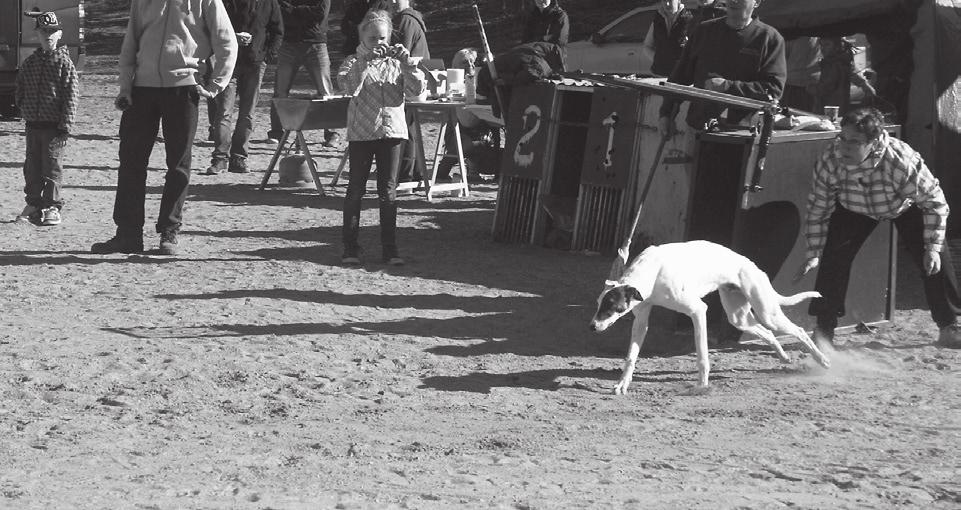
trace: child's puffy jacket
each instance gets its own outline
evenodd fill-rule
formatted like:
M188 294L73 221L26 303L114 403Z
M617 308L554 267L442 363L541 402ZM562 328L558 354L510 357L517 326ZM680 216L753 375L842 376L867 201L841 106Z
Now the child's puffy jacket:
M408 131L404 107L405 95L418 96L425 90L426 84L423 72L415 66L403 63L394 58L384 57L367 60L362 54L354 54L343 62L337 76L339 85L344 94L353 96L348 107L347 126L347 141L362 141L389 138L408 139Z

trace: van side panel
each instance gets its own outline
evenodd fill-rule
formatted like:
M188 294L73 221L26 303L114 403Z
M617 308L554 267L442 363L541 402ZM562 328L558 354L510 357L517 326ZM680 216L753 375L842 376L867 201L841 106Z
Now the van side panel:
M0 103L7 96L12 96L15 81L16 71L19 67L20 21L19 16L6 14L0 17ZM0 13L19 13L19 0L0 0Z

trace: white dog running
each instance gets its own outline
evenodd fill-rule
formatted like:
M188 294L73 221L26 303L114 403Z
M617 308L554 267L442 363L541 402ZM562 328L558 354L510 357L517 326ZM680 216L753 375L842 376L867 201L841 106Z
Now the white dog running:
M625 360L621 379L614 388L615 394L625 394L632 379L637 357L647 332L650 310L656 305L687 314L693 321L700 386L707 386L710 368L707 350L706 317L707 306L702 300L703 296L717 289L729 322L740 330L756 335L771 345L783 362L791 362L772 332L777 331L795 336L810 350L817 362L826 368L830 366L829 360L816 346L805 331L787 318L781 309L781 305L794 305L806 299L820 297L818 292L804 292L786 297L776 293L767 276L749 259L723 246L705 241L692 241L648 247L631 262L617 281L607 281L604 290L598 298L598 308L591 322L590 328L601 333L632 309L635 316L628 355Z

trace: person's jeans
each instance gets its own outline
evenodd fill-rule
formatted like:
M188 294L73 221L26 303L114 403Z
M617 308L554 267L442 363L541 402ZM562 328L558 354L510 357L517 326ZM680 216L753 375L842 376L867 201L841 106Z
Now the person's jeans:
M120 138L118 182L113 217L118 229L118 234L141 237L145 219L144 206L146 191L147 168L158 130L162 126L166 156L167 169L156 227L156 232L176 232L181 228L182 210L187 195L191 166L191 150L197 127L199 95L195 85L169 88L135 87L132 92L132 105L122 113L120 125Z
M855 258L863 244L880 221L848 210L838 205L829 220L827 241L821 257L814 289L823 296L812 300L809 306L809 314L817 317L817 324L820 329L831 330L836 326L838 318L845 314L844 304L850 277L850 270ZM915 265L921 270L924 289L933 320L939 328L955 323L957 314L961 311L961 302L950 250L946 244L941 251L941 271L931 276L923 274L924 234L923 212L915 205L906 210L901 216L893 220L900 238Z
M208 100L208 110L213 137L214 147L211 161L225 160L235 157L244 159L248 157L249 142L253 127L253 112L256 107L260 88L266 66L263 62L255 63L238 64L226 89L214 99ZM234 109L235 103L237 107L236 122L234 122Z
M273 98L288 98L295 77L301 67L306 67L319 97L324 97L333 94L334 90L331 78L331 64L326 43L320 43L292 42L284 41L278 52L278 59ZM283 130L280 120L272 103L270 113L271 122L270 133L278 136ZM328 137L332 132L325 131Z
M61 197L63 148L51 148L51 142L59 135L56 127L27 127L26 129L26 155L23 168L25 200L27 204L40 208L56 207L60 208L64 205Z
M397 216L396 193L401 154L401 139L390 138L370 141L351 141L348 146L350 166L349 179L345 199L343 215L343 242L346 251L356 253L358 246L358 241L360 224L361 202L366 190L366 186L375 156L377 167L377 188L378 194L382 245L385 255L396 256L396 220Z

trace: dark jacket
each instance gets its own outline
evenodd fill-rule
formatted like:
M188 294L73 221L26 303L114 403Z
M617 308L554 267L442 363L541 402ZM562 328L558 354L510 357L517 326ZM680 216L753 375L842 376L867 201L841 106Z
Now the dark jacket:
M786 78L785 43L783 37L773 28L756 19L744 29L736 30L728 26L723 18L704 22L692 34L668 81L701 88L708 78L719 77L728 80L728 88L724 92L737 96L765 101L781 98ZM721 108L717 105L695 104L688 111L687 124L699 129L707 119L717 116ZM660 110L661 116L672 116L675 101L665 99ZM732 122L736 122L747 113L731 109L728 116Z
M688 26L694 15L685 9L678 14L671 27L667 27L664 17L660 15L655 16L652 23L653 37L655 51L651 69L654 74L661 76L669 76L675 64L680 57L682 50L688 39Z
M358 27L368 10L368 0L354 0L347 5L340 23L340 30L343 35L344 39L342 51L345 56L353 54L356 50L359 43L359 38Z
M239 46L237 63L253 64L275 60L284 35L284 27L280 7L277 0L224 0L224 4L235 32L246 32L251 34L252 38L251 44L247 46Z
M430 58L430 54L426 37L427 30L421 13L411 8L409 8L397 13L394 18L394 26L393 39L395 43L400 43L410 52L411 56L417 57Z
M570 22L566 11L559 7L556 0L545 10L541 11L535 7L529 14L524 25L521 43L546 42L557 44L561 46L566 46L569 40Z
M495 84L490 73L487 65L481 65L477 80L477 93L488 97L491 101L493 115L500 117L502 110L506 111L509 106L512 87L530 84L541 79L546 79L558 72L566 71L566 50L560 45L543 42L537 42L518 45L496 56L494 60L503 105L497 103L494 88Z
M318 43L327 43L328 20L330 9L330 0L279 0L284 26L284 41L295 43L299 42Z

